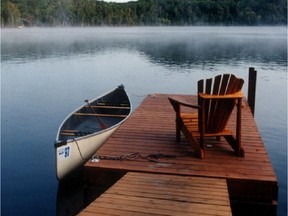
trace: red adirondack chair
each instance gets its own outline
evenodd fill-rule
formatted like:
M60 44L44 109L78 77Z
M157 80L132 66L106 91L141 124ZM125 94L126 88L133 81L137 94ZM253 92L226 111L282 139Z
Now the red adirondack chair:
M181 136L181 130L194 150L198 157L203 158L205 157L205 137L217 137L219 140L222 135L234 150L238 156L244 157L244 150L241 146L241 106L243 95L241 91L244 81L245 80L237 78L233 75L225 74L216 76L214 79L198 80L198 105L192 105L170 98L169 99L176 113L176 138L177 142L180 142ZM236 128L235 132L226 128L227 123L233 110L237 105ZM198 110L198 112L185 113L181 112L181 106L189 107Z

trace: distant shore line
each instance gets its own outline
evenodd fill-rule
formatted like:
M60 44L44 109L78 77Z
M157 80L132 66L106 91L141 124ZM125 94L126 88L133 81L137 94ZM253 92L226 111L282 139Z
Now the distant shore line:
M114 3L95 0L68 0L64 1L58 0L54 0L52 4L50 0L35 1L21 0L23 1L9 0L1 0L1 26L61 26L66 25L79 26L83 25L88 26L139 26L146 25L157 26L162 25L166 26L183 25L249 25L253 26L258 25L287 25L287 0L280 0L276 1L266 0L259 1L255 0L248 1L244 0L210 1L212 0L144 0L132 1L125 3Z
M282 24L276 25L268 25L270 24L264 25L220 25L206 24L204 25L132 25L134 26L126 25L96 25L92 26L88 25L58 25L52 26L48 25L30 26L1 26L1 29L21 29L25 28L29 29L44 28L141 28L150 27L152 28L163 27L171 28L176 27L174 28L181 27L240 27L238 28L245 27L287 27L287 23L286 25Z

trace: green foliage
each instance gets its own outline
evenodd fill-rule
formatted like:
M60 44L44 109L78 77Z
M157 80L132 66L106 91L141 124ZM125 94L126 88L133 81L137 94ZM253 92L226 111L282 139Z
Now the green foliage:
M1 26L8 26L28 25L33 26L61 26L65 25L86 26L100 26L104 25L113 26L128 25L126 26L139 25L207 25L211 24L222 25L250 25L269 24L267 25L287 24L287 0L138 0L137 2L119 3L109 3L98 0L1 0Z
M21 23L21 14L19 9L17 5L9 1L6 2L2 4L1 2L1 23L8 23L13 26L18 25ZM3 14L3 19L2 17Z

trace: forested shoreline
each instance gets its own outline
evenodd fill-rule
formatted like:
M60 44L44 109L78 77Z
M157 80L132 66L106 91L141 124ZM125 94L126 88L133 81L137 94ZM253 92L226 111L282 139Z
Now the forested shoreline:
M112 3L96 0L1 0L1 26L6 27L29 26L123 26L162 25L287 25L287 0L141 0L124 3Z

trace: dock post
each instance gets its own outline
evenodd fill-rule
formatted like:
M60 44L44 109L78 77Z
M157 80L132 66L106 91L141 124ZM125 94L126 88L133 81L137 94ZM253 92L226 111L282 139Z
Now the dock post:
M251 111L254 117L255 109L255 105L256 89L257 72L254 67L249 67L249 75L248 92L248 103L250 107Z

